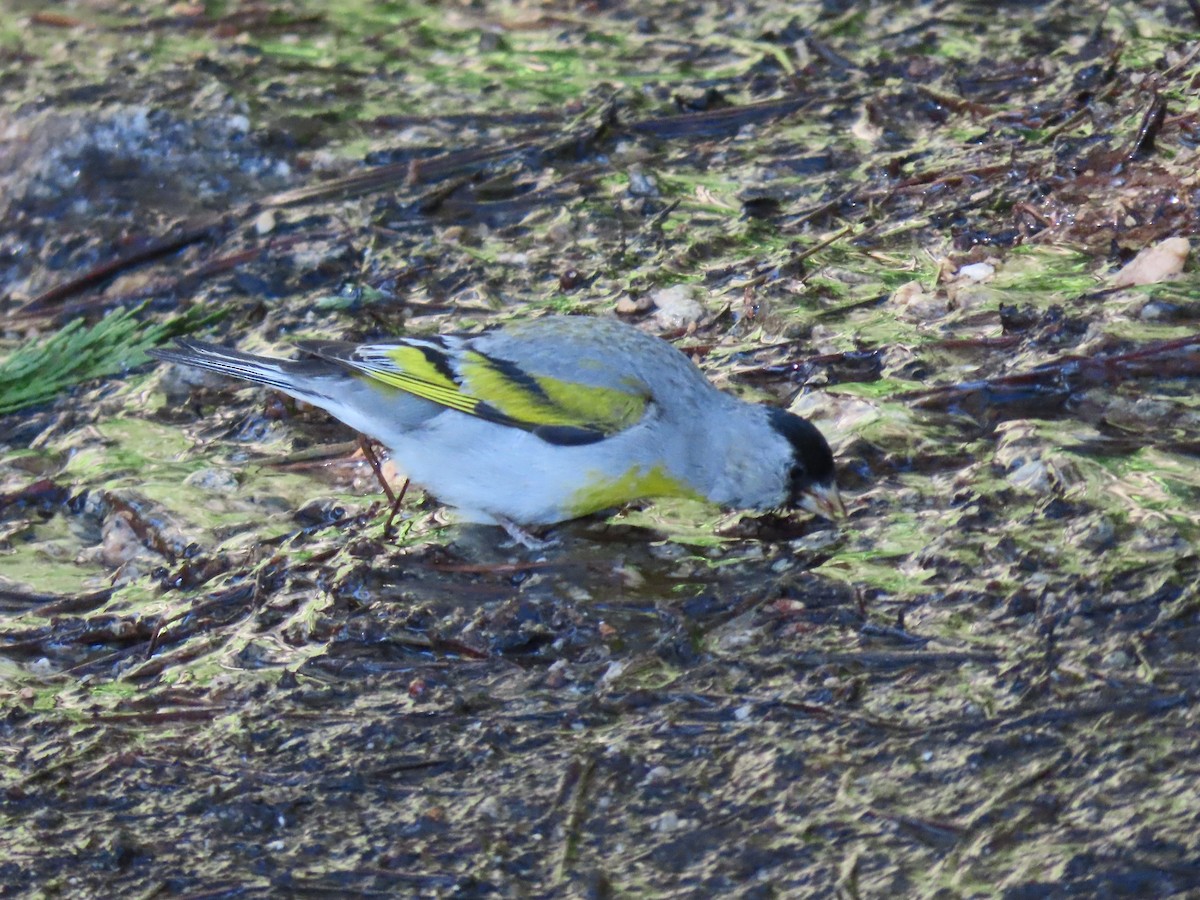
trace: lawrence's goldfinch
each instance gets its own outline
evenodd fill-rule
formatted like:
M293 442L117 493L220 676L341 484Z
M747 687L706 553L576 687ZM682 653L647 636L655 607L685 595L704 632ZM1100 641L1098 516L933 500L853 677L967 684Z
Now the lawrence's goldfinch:
M668 343L616 320L581 317L547 317L471 335L437 335L371 343L303 342L304 359L293 361L249 355L190 339L151 353L159 359L207 369L266 385L325 410L353 428L387 445L403 473L469 521L516 526L556 523L643 498L661 496L702 497L723 507L765 509L796 505L827 515L844 512L835 484L833 455L823 435L807 420L775 408L744 402L715 388L689 358Z

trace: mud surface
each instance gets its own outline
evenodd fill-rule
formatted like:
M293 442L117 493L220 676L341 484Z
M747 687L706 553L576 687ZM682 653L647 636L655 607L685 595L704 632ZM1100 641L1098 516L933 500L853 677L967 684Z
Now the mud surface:
M1200 290L1189 256L1200 204L1200 25L1190 3L827 3L345 4L5 5L0 37L0 621L0 886L12 896L570 896L1115 897L1200 893L1199 674ZM547 551L509 547L500 530L450 524L433 499L412 491L393 537L375 478L342 425L263 390L152 364L143 351L181 333L283 355L294 340L465 331L545 313L619 315L683 347L722 388L807 415L832 439L851 516L845 521L729 513L689 503L651 503L553 529Z

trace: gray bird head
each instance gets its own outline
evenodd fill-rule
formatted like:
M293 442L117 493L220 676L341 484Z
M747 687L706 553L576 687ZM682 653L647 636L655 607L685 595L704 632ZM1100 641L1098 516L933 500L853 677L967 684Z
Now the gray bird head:
M789 492L787 502L788 507L799 507L830 519L844 517L846 512L836 485L833 454L826 440L817 428L803 418L773 407L769 412L770 425L788 441L792 449L792 463L789 472Z

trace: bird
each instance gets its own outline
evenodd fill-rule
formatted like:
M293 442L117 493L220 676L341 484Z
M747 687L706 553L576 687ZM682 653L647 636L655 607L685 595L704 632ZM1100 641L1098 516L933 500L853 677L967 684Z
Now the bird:
M715 387L689 357L666 341L615 318L553 315L516 322L477 333L403 337L372 342L300 341L298 360L258 356L186 337L148 352L158 360L209 370L267 386L321 409L388 448L402 473L456 513L461 521L504 526L516 539L529 544L525 529L556 524L642 499L673 496L701 499L728 509L768 510L799 507L831 519L846 515L836 483L834 455L822 433L808 420L775 407L744 401Z

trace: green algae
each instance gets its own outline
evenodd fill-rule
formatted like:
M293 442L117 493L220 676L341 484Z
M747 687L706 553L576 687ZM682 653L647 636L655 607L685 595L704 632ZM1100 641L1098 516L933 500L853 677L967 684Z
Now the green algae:
M721 895L751 884L782 895L886 896L1189 889L1196 834L1194 695L1197 512L1195 373L1168 356L1143 372L1115 362L1059 405L1019 396L998 379L1195 334L1195 275L1114 293L1105 284L1127 253L1155 240L1155 213L1141 175L1195 169L1187 122L1197 106L1186 9L1122 4L1029 7L1018 19L965 3L944 9L772 4L738 10L604 7L586 19L521 5L348 4L329 9L298 5L220 27L138 30L135 16L74 11L95 54L72 51L70 30L2 26L8 91L70 106L57 84L104 75L115 58L133 101L162 103L194 82L286 136L291 114L316 124L301 156L334 167L415 143L449 151L530 137L503 116L613 102L622 122L806 90L808 109L722 138L620 137L622 152L601 141L511 174L542 186L579 173L580 197L509 223L430 222L352 202L305 210L373 250L335 263L337 276L379 293L309 309L332 289L285 277L282 294L259 295L260 258L188 299L230 311L219 339L248 349L302 335L323 338L417 331L489 325L536 311L607 312L630 291L689 283L713 315L682 341L714 376L756 400L791 397L835 439L851 518L753 538L756 518L655 504L549 534L563 545L527 554L440 524L415 496L396 543L385 543L373 484L275 464L299 447L348 437L310 413L279 413L259 391L197 388L184 403L162 400L154 378L116 375L13 420L37 446L0 450L5 497L46 476L71 496L135 500L201 551L120 583L102 600L80 593L107 586L117 566L77 560L98 538L93 510L14 499L0 561L4 577L55 595L50 610L6 611L2 682L7 882L95 893L243 890L420 894L596 893ZM1091 140L1113 150L1136 191L1098 181L1069 196L1071 181L1105 160L1084 157ZM1168 100L1169 118L1150 155L1128 154L1153 90ZM632 160L657 181L662 198L628 197ZM930 388L989 385L986 394L939 405ZM338 523L294 517L310 501L344 508ZM876 354L876 371L852 367L837 355ZM978 261L996 270L977 282L957 274ZM769 184L776 207L742 206ZM795 159L825 154L831 162L811 173ZM248 230L213 255L243 252ZM30 810L64 810L60 825Z

